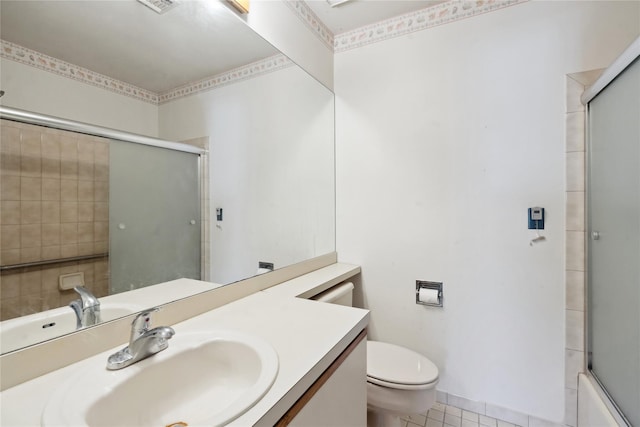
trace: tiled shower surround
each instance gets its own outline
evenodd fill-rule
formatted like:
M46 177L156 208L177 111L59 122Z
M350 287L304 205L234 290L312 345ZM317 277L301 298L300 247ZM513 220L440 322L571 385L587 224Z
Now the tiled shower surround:
M0 153L1 157L0 178L0 262L2 266L108 253L109 148L107 139L10 121L2 120L0 124ZM86 287L99 297L108 295L108 256L89 261L56 263L48 266L19 268L3 271L0 277L0 321L65 305L78 296L73 290L59 291L58 278L61 274L83 271Z

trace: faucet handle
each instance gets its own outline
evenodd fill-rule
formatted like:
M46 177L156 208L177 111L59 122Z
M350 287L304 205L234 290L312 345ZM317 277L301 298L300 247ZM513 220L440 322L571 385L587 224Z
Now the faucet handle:
M151 314L160 310L157 306L152 308L148 309L141 312L135 317L132 323L131 333L130 338L130 344L132 343L139 337L146 332L151 329Z

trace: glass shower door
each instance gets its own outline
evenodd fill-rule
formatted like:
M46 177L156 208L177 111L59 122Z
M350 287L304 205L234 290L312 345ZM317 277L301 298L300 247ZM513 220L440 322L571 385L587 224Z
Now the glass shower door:
M200 279L200 205L199 182L199 155L144 145L115 141L110 141L110 207L109 211L110 249L110 284L112 294L180 278Z
M635 426L640 426L640 61L636 60L606 88L589 103L589 151L588 234L589 240L588 279L588 345L590 369L612 398L625 417Z

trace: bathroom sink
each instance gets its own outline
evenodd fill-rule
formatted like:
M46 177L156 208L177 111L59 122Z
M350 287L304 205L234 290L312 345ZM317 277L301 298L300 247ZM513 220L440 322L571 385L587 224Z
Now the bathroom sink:
M138 363L117 371L109 371L105 368L106 358L93 358L85 363L82 369L63 383L48 402L42 415L42 426L165 426L180 423L191 426L198 425L224 425L243 414L262 398L273 384L278 371L278 356L272 346L257 337L229 331L190 333L178 333L170 341L167 349Z
M64 335L76 330L76 315L70 307L61 307L43 312L4 321L0 324L0 352L4 353ZM111 320L134 313L144 308L139 306L126 304L101 304L101 316L102 322Z

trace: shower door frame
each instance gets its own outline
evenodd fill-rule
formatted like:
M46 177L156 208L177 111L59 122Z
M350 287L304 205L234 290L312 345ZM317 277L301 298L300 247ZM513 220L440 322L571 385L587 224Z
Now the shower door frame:
M76 121L9 107L0 105L0 119L40 126L110 139L125 142L145 145L198 155L197 174L199 201L201 237L200 238L200 272L201 280L208 280L209 274L206 265L206 258L209 254L208 239L203 232L207 232L208 215L208 195L204 193L206 186L202 179L209 177L206 170L208 150L184 143L160 139Z
M589 130L590 102L631 65L635 61L640 59L640 36L602 73L602 74L593 84L587 88L581 97L581 101L585 108L585 140L586 144L585 181L585 256L585 285L584 302L585 306L584 333L584 363L588 376L592 378L598 392L609 410L619 424L628 426L632 425L592 369L590 334L590 320L589 300L591 296L589 291L590 287L590 263L592 248L590 232L591 216L590 210L591 178L590 170L592 145Z

